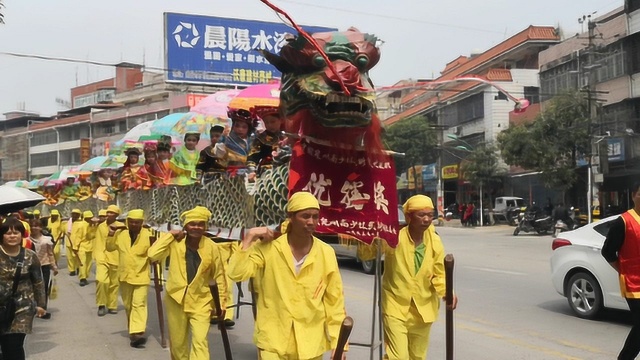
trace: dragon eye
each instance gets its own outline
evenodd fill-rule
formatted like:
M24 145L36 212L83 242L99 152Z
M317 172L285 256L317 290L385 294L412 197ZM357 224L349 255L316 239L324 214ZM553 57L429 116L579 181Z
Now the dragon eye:
M358 68L362 69L366 68L369 62L369 59L367 55L361 54L356 57L355 62Z
M313 57L312 61L313 65L320 68L325 66L326 64L324 59L321 55L317 54Z

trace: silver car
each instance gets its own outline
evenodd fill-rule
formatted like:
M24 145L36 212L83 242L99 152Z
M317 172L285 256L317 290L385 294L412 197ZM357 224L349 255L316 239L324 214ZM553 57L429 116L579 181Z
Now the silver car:
M613 269L601 255L601 250L612 221L616 219L617 215L584 226L575 230L561 233L553 240L552 245L553 252L550 260L551 268L551 278L556 291L567 298L570 307L578 317L588 319L595 319L603 308L608 308L628 310L628 306L620 291L617 271Z

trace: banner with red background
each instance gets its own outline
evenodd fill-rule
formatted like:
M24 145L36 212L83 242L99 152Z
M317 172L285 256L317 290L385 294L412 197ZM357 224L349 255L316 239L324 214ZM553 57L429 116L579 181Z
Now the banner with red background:
M319 224L317 231L321 233L338 233L351 235L369 244L377 237L384 239L392 247L396 247L398 230L398 206L395 169L392 156L385 156L381 159L372 159L366 151L342 149L299 140L294 146L290 165L289 184L290 194L299 191L309 191L315 195L321 206Z

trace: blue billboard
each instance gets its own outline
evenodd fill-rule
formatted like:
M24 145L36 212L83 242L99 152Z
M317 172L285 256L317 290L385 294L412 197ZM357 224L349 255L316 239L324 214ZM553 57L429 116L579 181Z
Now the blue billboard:
M295 30L285 24L268 22L174 13L164 13L165 48L165 67L167 71L167 82L178 82L244 86L259 83L267 83L281 75L257 50L261 49L277 54L286 42L285 34L294 34ZM335 29L322 27L302 26L308 33L334 31Z

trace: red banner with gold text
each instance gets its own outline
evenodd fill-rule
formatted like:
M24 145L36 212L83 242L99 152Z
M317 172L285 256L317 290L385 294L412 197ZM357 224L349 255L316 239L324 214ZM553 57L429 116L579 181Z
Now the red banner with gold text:
M302 190L312 192L321 204L319 225L317 231L323 233L339 233L351 235L369 244L377 237L384 239L394 248L397 243L398 225L398 205L394 161L389 155L381 159L371 159L366 151L342 149L299 140L294 147L290 165L289 186L290 194Z

